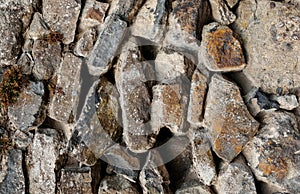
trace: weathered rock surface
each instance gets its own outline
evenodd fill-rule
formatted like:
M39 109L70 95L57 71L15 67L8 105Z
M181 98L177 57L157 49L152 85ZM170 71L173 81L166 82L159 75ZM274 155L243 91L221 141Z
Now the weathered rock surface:
M226 194L233 193L242 193L257 194L255 185L254 178L249 168L241 158L239 158L235 160L235 161L224 167L223 167L219 173L217 181L215 186L218 193Z
M292 110L298 107L299 105L297 98L295 95L291 95L277 96L273 95L272 97L271 95L271 99L277 102L278 102L280 108L283 109L288 110Z
M43 16L50 29L50 30L60 32L63 36L63 40L61 41L65 44L70 44L74 40L77 22L79 15L81 7L81 1L73 0L62 0L58 1L48 0L43 0L43 5L42 10Z
M299 142L299 130L295 116L290 113L282 112L272 112L265 115L262 121L264 125L259 132L244 148L243 153L248 161L253 172L258 180L265 182L272 187L277 189L277 191L281 192L300 193L299 176L300 163L299 156L300 145Z
M182 186L178 189L176 190L175 194L213 194L213 193L210 188L200 183L199 181L194 180L192 181L188 181L182 184Z
M192 77L190 94L188 110L187 118L188 122L192 124L197 126L201 125L201 123L203 119L203 115L204 111L203 112L205 101L205 97L207 90L207 79L200 71L196 69Z
M202 34L201 51L200 55L205 65L209 70L214 71L220 72L237 71L244 69L246 65L243 53L241 44L234 33L229 27L221 25L215 22L209 24L204 26Z
M81 34L79 39L76 43L74 49L74 54L84 57L88 57L93 49L95 43L97 39L97 28L90 28Z
M22 167L22 163L23 159L21 150L13 149L15 150L10 150L7 154L7 155L0 156L1 158L1 163L0 170L1 168L0 175L0 193L25 193L25 180Z
M211 141L213 149L217 155L225 161L229 162L239 154L242 150L244 146L255 134L257 130L259 125L257 121L251 116L246 107L240 94L238 87L234 84L226 80L219 75L215 74L212 78L209 88L207 96L207 102L205 110L204 121L206 125L209 130L211 137Z
M25 33L24 35L27 39L31 39L35 40L39 39L43 39L43 35L44 36L48 33L49 33L47 24L46 23L41 13L35 12L33 16L32 20L28 29ZM25 50L29 50L31 49L25 48Z
M131 23L138 11L141 7L145 1L146 0L109 0L107 1L111 1L109 10L108 15L115 15L119 16L124 20Z
M54 129L39 129L36 133L32 144L30 145L27 157L26 158L26 162L29 179L29 193L55 193L56 183L56 164L59 160L60 153L62 148L63 140L59 133Z
M296 0L290 3L286 1L272 1L272 2L265 0L255 2L253 1L242 0L239 4L237 11L238 20L234 24L234 28L238 34L240 34L243 40L246 53L248 58L247 62L249 65L245 68L244 72L257 87L261 87L264 92L276 94L278 91L282 91L283 94L287 94L291 88L299 87L300 81L300 68L299 63L300 59L298 54L300 50L300 29L299 31L300 19L299 15L300 13L299 4Z
M211 6L213 19L221 24L228 25L232 23L236 20L236 16L230 11L228 7L224 1L225 0L209 0Z

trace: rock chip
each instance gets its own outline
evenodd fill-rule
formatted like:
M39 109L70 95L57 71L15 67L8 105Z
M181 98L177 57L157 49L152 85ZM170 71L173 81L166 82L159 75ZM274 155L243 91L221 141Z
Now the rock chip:
M271 95L271 99L277 102L278 102L280 108L283 109L288 110L292 110L298 107L299 105L297 98L295 95L291 95L277 96L273 95L272 97Z
M229 27L221 25L215 22L209 24L204 26L202 34L201 53L201 57L205 65L209 70L214 71L220 72L237 71L244 69L246 65L243 53L241 44L234 33Z
M150 0L145 3L139 11L133 24L131 28L132 34L132 35L144 38L151 41L155 43L161 43L161 42L163 38L165 27L167 19L166 4L166 0Z
M9 151L7 155L4 155L0 156L1 158L0 173L0 193L25 193L25 180L23 172L22 163L23 159L21 150L14 149Z
M61 41L65 44L70 44L74 40L77 23L78 18L80 13L81 5L81 1L73 0L62 0L58 1L48 0L43 0L43 5L42 10L43 16L46 22L52 31L57 31L63 35L63 40Z
M78 41L76 43L74 49L74 54L84 57L88 57L93 49L95 43L97 38L98 32L97 33L97 28L91 28L87 30L86 31L79 35L80 36Z
M276 188L278 192L300 193L299 175L300 163L299 154L300 146L299 142L300 138L297 121L293 114L285 112L276 112L272 111L264 115L262 119L263 126L258 133L244 148L243 152L249 164L257 179L266 183L271 187Z
M203 119L203 115L204 111L203 112L205 101L205 97L207 90L207 79L200 71L196 69L192 77L190 94L188 110L187 118L188 122L192 124L197 126L201 125L201 123Z
M299 62L300 42L300 31L299 27L300 23L299 13L300 15L299 3L294 3L286 1L274 1L264 0L255 2L253 1L241 0L237 9L238 18L234 24L233 27L236 32L241 35L247 55L247 62L248 64L244 71L245 75L258 87L260 87L263 91L272 94L276 94L278 90L283 94L288 94L290 90L299 86L300 84L300 74L298 73L300 70Z
M224 1L225 0L209 0L211 6L213 19L221 24L226 25L228 25L232 23L236 20L236 17L233 12L230 11L228 7Z
M110 63L113 58L117 55L117 50L122 41L126 31L127 27L127 23L119 18L118 16L110 16L108 17L107 17L101 31L95 44L94 48L90 54L88 64L90 74L98 76L102 74L107 72L110 67L109 63Z
M251 116L246 107L240 94L239 88L234 84L226 80L219 75L215 74L212 78L208 91L204 119L205 124L209 130L211 137L211 141L213 149L217 155L225 161L229 162L237 156L242 150L244 146L255 134L257 130L259 125L257 121Z
M218 193L226 194L233 193L239 193L256 194L255 180L250 169L240 157L233 162L222 168L218 176L215 187Z
M78 57L77 57L70 53L65 53L61 63L58 68L52 79L50 80L51 82L49 89L50 89L49 115L49 116L56 120L67 124L68 123L72 122L72 118L76 117L78 103L79 99L80 85L80 73L82 64L82 60Z

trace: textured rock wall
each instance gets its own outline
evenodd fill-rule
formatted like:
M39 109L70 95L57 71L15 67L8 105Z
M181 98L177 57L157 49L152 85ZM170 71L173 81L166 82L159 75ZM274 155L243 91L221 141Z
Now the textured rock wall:
M105 0L0 0L0 194L28 193L32 194L49 193L71 194L76 193L89 194L115 193L120 194L134 193L155 194L171 193L228 194L274 194L283 193L300 194L300 0L292 0Z

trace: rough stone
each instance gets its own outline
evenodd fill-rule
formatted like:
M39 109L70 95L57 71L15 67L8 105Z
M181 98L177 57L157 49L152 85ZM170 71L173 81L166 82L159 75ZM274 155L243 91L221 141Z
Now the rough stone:
M200 181L204 184L210 186L215 180L217 176L216 169L216 168L211 150L211 146L208 137L206 137L205 133L201 132L201 128L194 131L194 137L192 145L192 154L193 158L192 159L193 163L193 167Z
M37 80L49 80L57 69L61 61L61 47L60 42L54 42L48 43L47 41L43 40L38 40L34 41L32 53L35 64L33 68L33 74Z
M91 28L87 30L86 31L79 35L79 39L76 43L74 49L74 54L84 57L88 57L93 49L94 45L96 41L97 35L97 29L95 28Z
M50 93L49 112L49 116L54 119L65 123L69 123L73 122L72 118L76 117L78 103L79 99L80 85L80 73L82 64L82 60L78 57L77 57L70 53L65 53L61 63L58 68L56 72L51 80L51 83L49 87Z
M107 17L100 33L93 49L89 57L88 65L90 74L99 76L99 75L107 72L110 67L109 63L110 63L113 58L117 55L117 50L122 41L126 31L127 27L127 23L119 18L118 16L111 16Z
M33 139L33 135L32 133L23 131L18 129L18 130L15 131L13 137L12 137L14 145L17 149L21 149L21 150L25 151L27 147L31 144Z
M273 95L272 97L271 95L271 99L277 102L278 102L280 108L283 109L288 110L292 110L298 107L299 105L297 98L295 95L291 95L277 96Z
M92 194L92 181L91 168L89 167L83 167L81 168L65 168L61 170L61 176L59 186L58 193L62 194L71 193L77 193Z
M192 181L188 181L182 184L180 188L176 190L175 194L213 194L213 193L210 188L200 183L199 181L194 180Z
M270 112L262 118L263 126L258 133L244 148L243 152L251 168L257 179L266 183L271 187L276 188L278 192L300 193L299 174L300 165L299 154L300 147L299 138L300 138L297 121L293 114L285 112Z
M224 1L225 0L209 0L211 7L212 11L212 15L215 21L216 21L224 25L228 25L232 23L236 20L236 15L230 11L228 7Z
M141 7L145 1L146 0L112 0L108 14L109 15L117 15L121 17L126 21L131 23L138 11Z
M205 97L207 90L207 79L200 71L196 69L192 77L190 95L188 110L187 118L188 122L194 125L199 126L201 125L203 118L204 109Z
M154 139L153 136L158 132L152 130L150 124L150 114L151 100L150 95L148 91L147 85L147 81L151 81L155 80L155 74L152 66L146 62L142 62L142 57L140 52L135 44L129 43L122 51L118 62L116 68L115 76L116 84L118 90L120 94L120 104L122 109L123 129L123 139L129 148L129 149L137 151L146 150L152 147L154 143Z
M238 0L226 0L227 3L230 8L232 8L240 1Z
M242 0L239 4L237 11L238 18L234 24L233 27L236 32L241 35L247 55L247 62L249 65L245 68L244 72L255 85L261 88L264 92L276 94L279 90L283 94L288 94L290 89L297 88L300 84L300 74L298 73L300 70L299 62L300 42L300 29L299 31L300 20L299 13L300 15L299 3L295 2L281 1L272 1L264 0L255 2L253 1Z
M207 68L212 71L222 72L235 71L239 71L245 68L246 66L241 44L234 33L229 27L221 25L215 22L209 24L204 26L202 34L201 52L201 56L204 63Z
M21 46L22 40L22 32L26 29L29 24L33 11L32 4L33 0L24 0L20 1L8 0L1 0L0 3L1 7L0 8L0 36L1 40L0 45L0 65L14 65L18 57L21 52L22 44Z
M254 136L257 131L259 124L250 114L247 109L240 94L239 88L234 84L226 80L219 75L215 74L212 78L208 91L204 119L205 124L209 130L211 137L211 141L213 149L217 155L225 161L229 162L237 156L242 150L245 144Z
M44 93L44 87L42 82L30 82L28 87L22 92L20 94L16 102L8 107L8 118L14 128L22 130L25 130L30 127L39 125L43 121L39 121L39 119L43 116L41 111L42 107L42 100Z
M26 75L30 75L32 74L32 70L34 65L34 62L32 57L30 53L23 53L20 57L17 63L17 64L21 69L22 74Z
M255 181L251 171L244 161L239 157L233 162L222 168L219 173L217 181L215 187L218 193L226 194L233 193L244 193L255 194L257 193L255 185Z
M77 23L78 18L80 13L81 5L81 1L71 0L62 0L58 1L48 0L43 0L43 4L42 11L45 21L53 32L57 31L63 35L63 40L61 41L65 44L70 44L74 40Z
M119 175L115 175L113 176L107 176L101 181L98 193L99 194L138 194L140 193L134 185L129 181L123 177Z
M146 2L139 11L139 12L131 28L131 31L134 36L142 37L155 43L161 43L161 42L163 38L165 27L167 19L166 4L166 0L149 0L151 1L146 1Z
M24 35L27 39L31 39L35 40L42 39L44 35L45 35L50 32L47 31L49 30L47 25L45 21L44 20L43 16L39 12L35 12L37 13L34 13L32 20L29 27L25 33ZM29 50L31 49L26 49Z
M35 135L33 142L28 149L28 154L26 158L26 165L28 173L29 179L29 193L55 193L56 183L56 176L55 172L56 168L56 164L59 160L59 156L63 145L63 141L61 136L59 134L55 129L39 129Z
M0 176L0 193L25 193L25 180L22 167L22 163L23 159L21 150L14 149L9 151L7 155L0 156L1 157Z

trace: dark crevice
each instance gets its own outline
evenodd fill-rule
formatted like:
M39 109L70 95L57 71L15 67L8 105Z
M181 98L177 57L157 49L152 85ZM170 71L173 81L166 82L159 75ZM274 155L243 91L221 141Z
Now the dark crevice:
M159 132L159 133L156 138L156 142L154 146L154 147L158 147L164 144L170 139L173 137L173 133L171 132L169 128L163 127L165 128L161 128Z
M91 171L92 181L91 183L92 191L93 194L98 194L98 190L100 185L100 181L102 177L102 176L101 172L103 171L102 166L102 161L99 159L94 166L91 167Z
M26 161L27 149L26 151L22 151L22 167L24 178L25 190L25 194L29 194L29 184L30 184L28 171L26 163Z

